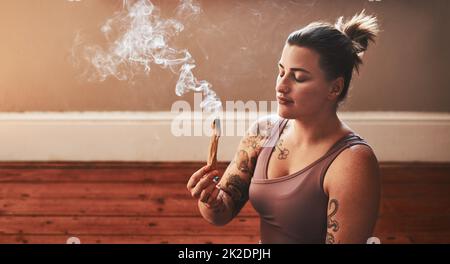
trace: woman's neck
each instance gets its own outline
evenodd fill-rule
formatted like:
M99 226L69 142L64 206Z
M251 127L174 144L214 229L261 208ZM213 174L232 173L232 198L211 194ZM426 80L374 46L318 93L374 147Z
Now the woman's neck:
M305 147L317 145L318 144L329 138L337 133L342 132L345 125L341 122L337 116L336 112L332 113L324 113L320 115L316 115L312 118L301 118L292 120L292 142L296 145Z

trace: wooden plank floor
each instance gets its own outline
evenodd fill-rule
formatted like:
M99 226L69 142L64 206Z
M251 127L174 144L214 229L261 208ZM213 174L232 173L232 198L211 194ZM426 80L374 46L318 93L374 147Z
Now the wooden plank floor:
M69 237L76 236L84 243L256 243L259 239L259 218L249 203L245 206L240 215L229 224L223 227L212 226L202 219L197 209L195 200L191 199L185 187L187 180L194 171L203 164L197 163L76 163L0 163L0 243L65 243ZM380 238L383 243L450 243L450 164L422 164L382 163L383 194L380 214L374 235ZM227 165L221 162L220 169L224 169Z

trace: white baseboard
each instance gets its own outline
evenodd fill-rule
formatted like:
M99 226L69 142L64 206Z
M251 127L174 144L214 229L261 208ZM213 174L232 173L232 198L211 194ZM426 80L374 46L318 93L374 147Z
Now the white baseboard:
M0 161L205 161L210 137L204 136L194 136L176 137L171 134L171 125L175 115L169 112L90 112L40 113L0 113ZM370 143L380 161L421 162L450 162L450 113L385 112L344 112L339 114L341 119ZM231 159L237 147L240 136L221 136L219 148L219 160L227 161ZM244 114L228 119L224 122L249 122Z

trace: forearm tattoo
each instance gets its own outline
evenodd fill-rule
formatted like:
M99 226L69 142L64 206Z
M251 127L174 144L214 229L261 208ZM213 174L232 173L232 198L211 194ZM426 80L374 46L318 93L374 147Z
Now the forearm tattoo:
M212 207L214 213L218 214L219 213L224 213L226 210L226 208L224 200L223 191L219 191L219 193L217 199L218 200L216 204Z
M332 244L339 243L339 241L335 241L335 237L334 237L339 230L340 226L338 221L333 218L336 214L339 207L339 202L335 199L331 199L329 202L328 209L327 222L327 226L326 243L328 244Z
M249 174L250 174L250 168L249 168L251 164L249 164L249 156L246 150L240 150L238 153L236 167L237 165L238 170L244 173Z
M253 175L259 153L266 139L267 139L274 124L271 120L266 120L268 121L259 123L251 127L241 143L241 148L233 160L232 164L238 170L234 170L234 173L229 173L223 184L220 188L224 192L226 197L222 197L228 201L230 205L226 205L231 208L232 217L236 216L248 200L250 179ZM222 208L218 208L215 210L222 210Z
M247 201L249 197L248 198L249 188L249 183L242 179L239 175L235 174L230 174L224 186L221 187L224 192L229 196L232 202L232 209L231 207L233 217L238 214Z

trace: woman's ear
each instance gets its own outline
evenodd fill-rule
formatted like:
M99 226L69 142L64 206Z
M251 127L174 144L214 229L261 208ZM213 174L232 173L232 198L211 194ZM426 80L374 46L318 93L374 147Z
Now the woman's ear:
M330 100L334 100L335 99L342 93L344 85L344 79L343 77L339 77L332 81L328 97Z

